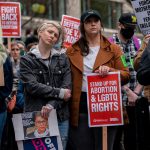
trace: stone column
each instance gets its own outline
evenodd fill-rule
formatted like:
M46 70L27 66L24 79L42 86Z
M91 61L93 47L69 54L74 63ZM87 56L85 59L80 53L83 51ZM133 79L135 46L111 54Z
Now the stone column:
M77 17L75 18L80 18L81 12L81 0L66 0L66 14L70 16Z

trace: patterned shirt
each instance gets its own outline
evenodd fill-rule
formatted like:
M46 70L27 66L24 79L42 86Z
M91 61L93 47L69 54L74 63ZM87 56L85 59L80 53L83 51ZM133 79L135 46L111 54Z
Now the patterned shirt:
M121 48L124 53L124 55L125 61L130 73L130 80L128 84L128 87L132 90L134 90L137 84L136 75L136 73L133 66L133 62L134 58L136 55L137 49L134 43L133 39L128 40L128 42L127 43L123 43L118 37L117 34L113 34L113 42L119 45L120 45ZM126 93L122 90L122 99L125 106L127 103L127 97Z

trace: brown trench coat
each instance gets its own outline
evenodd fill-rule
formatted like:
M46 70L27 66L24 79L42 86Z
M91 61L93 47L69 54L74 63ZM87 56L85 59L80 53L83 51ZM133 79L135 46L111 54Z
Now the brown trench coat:
M71 46L73 47L68 48L66 52L70 60L72 73L72 81L73 85L72 92L71 104L70 111L70 115L71 125L76 126L78 126L79 113L79 109L81 90L82 85L83 61L83 57L80 52L81 51L78 45L78 42L76 42L76 43ZM124 66L121 60L121 55L123 55L123 54L119 46L115 44L110 43L105 37L101 36L100 50L99 51L93 68L93 72L97 69L102 65L106 65L112 68L114 68L113 71L120 71L121 77L121 84L123 85L129 82L129 73L128 69Z

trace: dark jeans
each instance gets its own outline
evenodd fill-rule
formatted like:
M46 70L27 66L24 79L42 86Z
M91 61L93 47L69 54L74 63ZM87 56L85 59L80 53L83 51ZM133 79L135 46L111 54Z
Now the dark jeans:
M139 98L137 102L136 103L136 111L135 109L136 117L136 121L137 137L137 150L150 150L150 119L149 104L147 99L143 97L140 100Z
M118 126L117 129L117 131L114 143L113 150L124 150L123 137L124 126Z
M88 125L88 114L84 113L80 113L79 119L79 123L78 127L70 127L69 132L68 150L102 150L102 128L100 127L95 127L89 128ZM108 127L108 131L107 129L108 135L108 150L112 150L113 149L113 145L116 132L116 127Z
M4 112L0 112L0 149L1 149L2 135L6 121L7 116L7 112L5 110Z
M126 109L128 114L129 120L129 124L124 126L124 142L125 150L150 150L150 125L149 114L148 101L146 98L142 97L136 101L136 105L135 107L127 106Z
M129 120L129 124L124 125L124 144L125 150L136 150L137 146L136 139L137 138L136 127L135 112L135 108L134 106L130 107L132 106L127 106L126 108Z
M17 143L15 140L15 136L12 120L12 115L11 113L7 113L7 118L3 134L2 143L2 145L1 150L18 150Z

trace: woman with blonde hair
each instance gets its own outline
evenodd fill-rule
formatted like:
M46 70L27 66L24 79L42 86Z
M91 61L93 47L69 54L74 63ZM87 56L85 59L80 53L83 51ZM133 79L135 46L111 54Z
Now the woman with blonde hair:
M68 120L69 116L68 101L71 96L71 73L69 61L65 53L60 53L60 51L54 49L54 45L58 42L61 37L62 29L58 22L53 21L49 21L51 22L44 23L40 25L37 31L38 32L39 44L26 55L21 58L20 69L20 76L25 88L25 102L24 111L28 112L37 111L41 111L43 117L47 117L52 109L56 109L57 113L58 120L58 124L60 131L60 133L62 140L64 150L67 142L69 121Z

